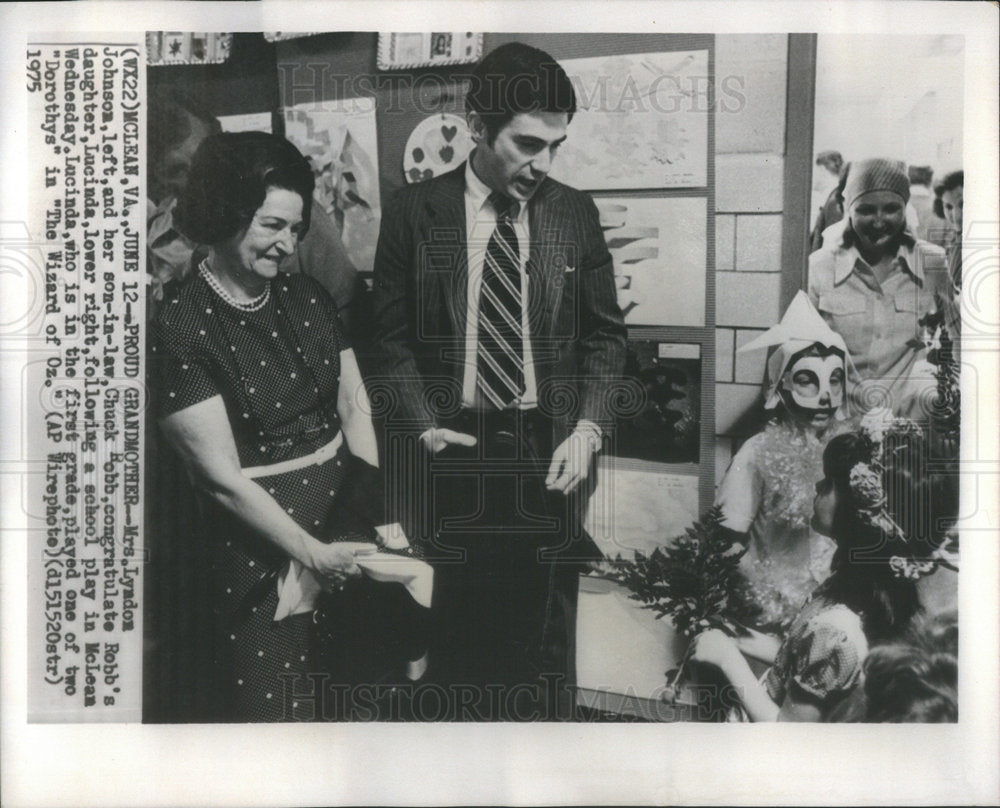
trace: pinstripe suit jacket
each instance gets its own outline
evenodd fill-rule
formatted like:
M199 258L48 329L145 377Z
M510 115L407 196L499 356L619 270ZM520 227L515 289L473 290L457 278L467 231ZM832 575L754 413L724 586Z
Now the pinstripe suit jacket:
M460 405L465 343L468 279L464 165L447 174L403 189L384 211L374 267L375 352L378 357L378 376L369 383L377 394L391 396L394 407L388 418L405 419L420 432L436 424L443 411L454 410ZM622 313L617 303L612 264L593 201L587 194L546 178L529 202L530 254L525 268L528 276L528 314L540 409L554 418L559 434L584 418L604 426L611 421L610 395L624 367L626 332Z

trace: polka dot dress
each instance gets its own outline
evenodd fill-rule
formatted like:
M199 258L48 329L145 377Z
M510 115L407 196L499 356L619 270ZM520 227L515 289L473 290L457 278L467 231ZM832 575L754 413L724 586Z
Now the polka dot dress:
M305 275L282 275L271 281L271 299L257 311L243 311L224 302L197 273L180 288L169 291L153 325L154 382L160 418L218 395L223 398L242 467L266 466L308 455L332 441L340 429L336 409L341 351L347 347L339 328L335 305L317 283ZM312 692L312 682L305 674L315 672L309 640L311 613L273 621L278 598L273 576L289 559L272 543L254 536L219 507L206 506L206 535L211 544L213 593L222 633L217 642L217 658L231 687L235 721L307 720L314 717L317 702L294 695ZM346 471L346 449L342 446L338 454L323 464L255 479L305 531L320 536ZM255 588L263 579L271 577L264 591Z

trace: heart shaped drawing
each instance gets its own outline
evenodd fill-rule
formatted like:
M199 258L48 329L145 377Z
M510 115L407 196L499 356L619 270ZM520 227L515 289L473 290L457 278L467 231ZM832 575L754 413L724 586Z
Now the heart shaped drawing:
M425 155L421 148L418 147L413 149L412 154L415 163L419 163L423 161Z
M440 158L442 162L446 164L450 163L454 155L454 149L450 146L445 146L440 149L438 153Z
M444 137L446 142L450 143L457 133L457 126L442 126L441 129L442 134Z

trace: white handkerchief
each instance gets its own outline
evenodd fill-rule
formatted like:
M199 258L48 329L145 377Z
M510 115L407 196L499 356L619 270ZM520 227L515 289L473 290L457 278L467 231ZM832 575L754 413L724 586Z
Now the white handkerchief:
M355 561L364 574L379 582L400 582L419 605L430 608L433 594L433 568L421 560L383 552L356 555ZM296 560L291 560L277 580L278 600L274 620L280 620L293 615L311 611L315 608L316 600L322 588L313 573Z
M311 611L315 608L315 601L321 590L321 586L311 570L304 567L299 561L292 559L277 580L278 602L274 618L277 621L293 615Z
M409 593L418 604L427 608L431 608L433 588L433 568L422 560L380 552L356 557L356 562L365 574L377 581L402 583Z

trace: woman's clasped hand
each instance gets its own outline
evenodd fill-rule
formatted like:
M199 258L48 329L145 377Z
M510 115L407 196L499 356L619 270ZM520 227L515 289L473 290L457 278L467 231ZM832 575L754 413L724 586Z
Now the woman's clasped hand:
M317 542L311 547L308 566L328 588L341 588L349 578L359 576L363 573L355 560L358 556L371 555L378 551L377 544L365 542L338 542L327 544Z

